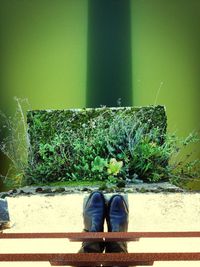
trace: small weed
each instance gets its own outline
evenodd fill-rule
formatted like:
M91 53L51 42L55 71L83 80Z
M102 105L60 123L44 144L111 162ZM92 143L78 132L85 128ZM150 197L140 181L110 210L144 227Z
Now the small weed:
M5 184L9 187L17 187L23 184L23 180L27 166L27 162L29 141L27 134L27 125L23 109L23 107L28 107L29 105L27 99L19 99L15 97L16 104L17 106L16 111L13 117L7 115L0 111L0 115L2 127L0 130L2 132L2 136L4 136L3 140L1 140L0 145L0 149L3 154L7 157L10 163L7 173L4 177L1 174L1 178Z

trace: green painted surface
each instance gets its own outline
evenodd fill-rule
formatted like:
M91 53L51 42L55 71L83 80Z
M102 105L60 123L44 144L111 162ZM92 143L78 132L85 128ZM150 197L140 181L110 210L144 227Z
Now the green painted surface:
M177 131L178 135L185 136L190 132L194 131L200 131L200 107L199 103L200 99L200 80L199 76L200 62L200 1L194 0L189 1L185 0L170 0L166 1L156 0L146 0L133 1L131 6L132 22L132 61L133 97L134 105L165 104L168 118L168 129L171 131ZM200 145L192 148L196 154L200 159Z
M87 0L60 0L56 1L50 0L30 0L32 1L0 0L0 56L1 60L0 65L0 84L1 96L0 105L5 109L14 109L13 96L28 99L33 109L60 108L67 108L84 107L86 101L85 97L86 83L87 33Z

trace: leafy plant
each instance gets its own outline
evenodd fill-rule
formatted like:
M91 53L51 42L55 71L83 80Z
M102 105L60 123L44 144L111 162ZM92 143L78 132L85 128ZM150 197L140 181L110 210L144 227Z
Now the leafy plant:
M199 143L200 139L198 133L193 132L189 134L186 138L177 138L174 134L172 138L173 139L172 144L173 152L170 159L170 163L167 167L169 180L173 183L177 185L182 184L182 185L190 181L190 180L199 179L200 177L200 160L193 157L193 149L189 154L187 153L181 154L182 151L187 147L194 144Z
M19 99L15 97L14 99L16 102L17 107L15 113L12 117L7 115L0 111L0 116L1 120L2 128L0 129L2 133L2 139L0 143L0 149L2 153L6 156L9 161L9 167L5 176L1 175L2 180L10 187L15 187L21 185L24 177L27 164L27 148L29 145L29 140L27 136L27 126L23 108L29 106L27 99Z
M107 165L107 160L104 159L98 156L97 156L92 163L92 169L90 169L94 172L99 171L97 172L102 172Z
M115 158L111 158L109 164L107 165L108 169L107 168L107 173L110 175L116 176L120 171L123 165L123 162L121 161L118 162Z
M36 113L31 113L32 126L28 129L26 124L22 106L26 102L16 99L17 103L17 110L13 119L6 117L2 112L1 117L5 120L4 127L8 131L0 146L1 151L10 159L11 165L4 181L13 183L13 186L18 186L22 184L31 184L72 181L104 181L108 187L123 184L128 180L132 180L136 177L141 180L149 182L155 182L166 179L178 184L181 179L188 179L200 176L199 162L197 159L191 160L189 156L184 159L180 157L181 151L192 144L199 142L199 136L193 133L184 139L180 139L174 134L166 134L164 130L159 127L154 126L154 119L150 116L147 122L144 114L131 114L126 111L118 113L111 112L113 110L105 109L96 116L84 112L77 128L75 111L68 121L63 116L59 120L60 113L51 117L52 126L48 124L49 116L46 112L41 113L40 116Z
M116 185L118 183L119 177L116 176L121 172L121 171L123 164L123 162L122 161L118 161L114 158L109 159L111 160L100 158L102 157L97 156L92 163L92 171L95 172L99 172L101 175L101 177L106 177L106 186L108 187Z

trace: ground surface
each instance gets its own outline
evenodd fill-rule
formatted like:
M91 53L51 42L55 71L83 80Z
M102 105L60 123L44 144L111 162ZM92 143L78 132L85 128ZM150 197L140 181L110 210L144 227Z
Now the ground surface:
M7 198L8 202L11 222L11 228L4 232L79 232L83 230L82 215L83 198L89 195L86 193L75 194L48 196L39 195L11 197ZM138 193L136 194L128 194L128 200L130 213L129 220L129 231L200 231L200 193L166 193L158 194L150 193L142 194ZM80 243L75 242L71 243L62 239L22 240L10 240L0 240L0 253L37 253L58 252L62 253L67 252L76 252L80 247ZM200 252L200 238L186 238L182 239L142 239L138 242L129 242L129 252L174 252L179 251L186 252ZM179 266L200 266L200 262L157 262L153 265L162 267ZM0 267L15 266L50 266L50 263L10 263L0 262Z

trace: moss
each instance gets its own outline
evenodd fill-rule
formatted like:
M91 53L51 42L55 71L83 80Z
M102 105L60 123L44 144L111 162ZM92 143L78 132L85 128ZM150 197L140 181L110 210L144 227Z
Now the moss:
M143 186L140 190L139 188L139 192L142 193L146 193L147 191Z
M105 182L104 183L100 185L98 189L101 191L103 191L107 189L108 189L108 188Z
M150 128L155 127L159 127L164 134L166 131L167 123L167 119L164 107L159 105L158 106L138 107L131 107L109 108L80 109L58 110L36 110L28 111L27 114L28 132L30 143L30 150L33 150L33 153L37 154L37 150L39 141L43 141L47 142L52 139L55 133L60 133L65 132L65 128L69 128L73 131L76 131L77 128L83 127L84 124L88 124L90 120L100 115L100 114L104 116L105 120L110 121L114 115L120 113L125 112L128 116L136 112L138 118L140 119L141 123L148 123Z
M197 179L191 179L187 182L185 182L179 185L184 189L194 191L200 191L200 180L199 178Z

